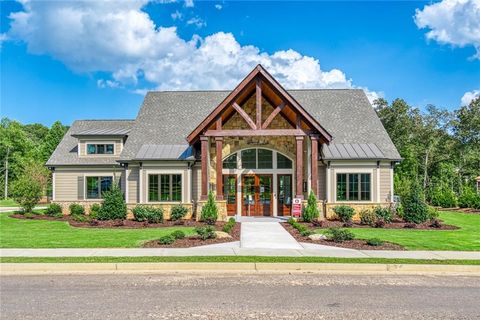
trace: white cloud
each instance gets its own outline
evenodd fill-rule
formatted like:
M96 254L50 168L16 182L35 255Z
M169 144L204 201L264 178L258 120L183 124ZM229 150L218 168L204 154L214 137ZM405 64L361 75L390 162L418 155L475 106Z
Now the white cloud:
M183 14L177 10L175 12L171 14L172 19L175 20L182 20L183 16Z
M185 0L185 7L194 7L194 1L192 0Z
M0 50L2 47L3 42L7 41L8 39L8 37L6 33L0 33Z
M469 103L478 97L480 97L480 89L477 90L474 90L467 92L462 96L461 101L461 106L465 106L471 104Z
M12 23L8 35L15 39L24 41L32 54L47 54L62 62L74 71L91 73L104 72L111 75L108 79L100 79L97 85L101 87L124 88L133 92L144 92L146 83L160 90L232 89L256 64L262 64L285 88L351 88L356 87L343 71L337 69L323 70L318 60L291 49L268 53L252 45L241 45L231 33L218 32L203 38L196 35L187 41L179 36L175 27L168 28L157 26L142 9L146 1L99 2L91 1L80 2L60 1L25 2L23 11L11 15ZM371 100L379 95L364 88Z
M426 6L421 10L417 8L415 16L415 22L419 28L424 28L431 29L426 34L427 39L435 40L443 44L448 44L459 47L472 46L476 49L476 53L475 58L480 59L480 0L445 0Z
M224 7L220 4L215 4L215 8L219 10L220 10Z
M187 21L187 25L194 25L198 28L204 27L206 26L206 22L202 19L199 17L193 17Z

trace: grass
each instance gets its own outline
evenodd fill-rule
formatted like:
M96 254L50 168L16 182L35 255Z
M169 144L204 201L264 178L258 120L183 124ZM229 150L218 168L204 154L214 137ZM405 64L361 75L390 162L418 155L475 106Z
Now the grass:
M434 260L396 259L374 258L344 258L322 257L287 257L255 256L200 256L178 257L171 256L163 257L155 257L150 256L146 257L8 257L0 258L0 263L123 263L146 262L162 263L173 262L177 263L198 262L209 263L207 262L226 263L321 263L372 263L395 264L430 264L453 265L480 265L480 260Z
M4 200L0 200L0 207L17 207L19 206L17 202L16 202L12 199L2 199Z
M361 239L378 238L382 240L398 244L409 250L442 250L451 251L455 250L462 251L480 251L480 215L448 212L441 212L439 217L445 224L457 226L461 229L454 230L426 230L404 229L359 228L350 228L349 230L353 232L357 238ZM320 233L325 230L320 229L315 232Z
M118 248L120 247L125 248L140 247L144 241L157 239L175 230L182 230L188 235L194 234L194 228L188 227L155 228L135 229L117 229L83 228L71 227L68 222L58 221L18 219L9 217L10 213L0 213L0 248Z

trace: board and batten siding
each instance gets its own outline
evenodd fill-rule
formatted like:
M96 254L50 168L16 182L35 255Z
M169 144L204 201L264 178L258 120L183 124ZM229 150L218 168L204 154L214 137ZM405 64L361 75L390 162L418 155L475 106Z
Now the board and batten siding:
M124 192L124 172L123 168L119 168L114 172L110 169L95 169L55 168L55 193L54 197L55 201L83 201L85 192L85 176L115 176L115 180L119 181L123 192Z

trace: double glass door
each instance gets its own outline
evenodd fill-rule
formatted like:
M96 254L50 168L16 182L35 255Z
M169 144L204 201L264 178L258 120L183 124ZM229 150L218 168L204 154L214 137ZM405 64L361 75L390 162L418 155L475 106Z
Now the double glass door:
M272 193L272 175L265 175L262 174L258 175L242 175L242 215L247 216L268 216L272 215L273 204L272 201L273 196Z

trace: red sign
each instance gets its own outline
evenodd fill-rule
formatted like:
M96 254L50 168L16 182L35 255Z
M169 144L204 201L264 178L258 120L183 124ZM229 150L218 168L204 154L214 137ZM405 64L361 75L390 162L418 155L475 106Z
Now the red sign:
M302 200L299 198L294 198L292 204L292 217L299 217L301 216L302 206Z

